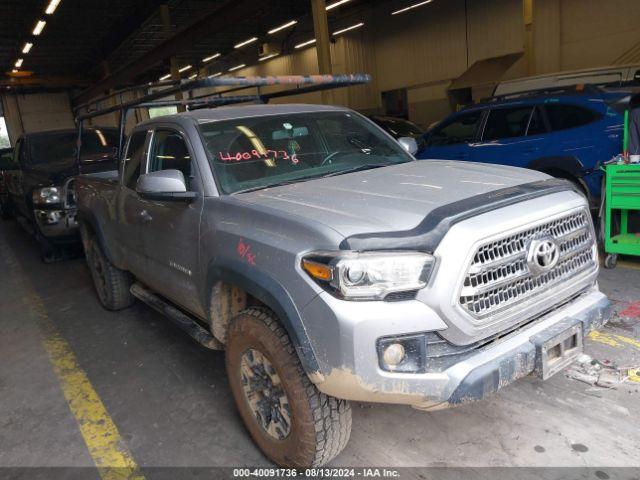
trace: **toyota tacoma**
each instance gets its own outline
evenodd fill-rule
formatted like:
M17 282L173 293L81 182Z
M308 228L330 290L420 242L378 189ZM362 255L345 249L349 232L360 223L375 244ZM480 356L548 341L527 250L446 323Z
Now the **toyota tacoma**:
M78 217L85 251L100 302L109 310L123 309L137 298L160 311L205 346L225 350L227 375L238 410L256 444L274 463L289 467L324 466L347 445L351 428L350 401L404 404L428 411L482 399L522 377L533 373L544 379L563 369L581 353L585 334L604 325L610 313L610 303L597 287L598 259L593 225L585 197L569 182L520 168L443 160L415 161L415 139L396 140L363 116L347 108L312 105L252 105L199 110L151 119L136 126L128 137L119 172L82 175L76 181Z

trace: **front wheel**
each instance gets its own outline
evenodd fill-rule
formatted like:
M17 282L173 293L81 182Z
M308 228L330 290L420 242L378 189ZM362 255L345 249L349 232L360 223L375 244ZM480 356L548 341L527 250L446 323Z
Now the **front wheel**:
M303 369L287 334L271 311L264 308L248 308L232 320L228 334L226 348L226 365L231 389L240 414L253 439L268 458L283 468L305 468L325 465L342 451L348 442L351 430L351 408L348 402L321 393L310 381Z
M97 294L101 303L106 309L114 311L123 309L129 306L133 303L134 299L130 292L132 281L132 276L127 272L119 269L111 263L102 250L98 242L95 238L91 238L88 243L88 247L85 253L92 276Z

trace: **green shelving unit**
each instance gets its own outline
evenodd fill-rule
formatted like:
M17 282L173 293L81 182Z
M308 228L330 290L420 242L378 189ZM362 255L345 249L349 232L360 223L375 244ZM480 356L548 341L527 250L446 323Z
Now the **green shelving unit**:
M640 164L611 164L605 166L606 176L604 213L605 219L604 245L606 254L605 261L605 268L615 268L618 254L633 255L640 256L640 232L628 232L628 226L629 212L640 210ZM620 233L612 237L612 218L615 211L620 211Z

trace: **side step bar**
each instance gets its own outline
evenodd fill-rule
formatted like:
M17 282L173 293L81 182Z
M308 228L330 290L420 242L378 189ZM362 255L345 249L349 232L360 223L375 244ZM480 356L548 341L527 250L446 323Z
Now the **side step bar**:
M210 349L217 350L223 350L224 346L194 319L176 308L166 301L138 283L134 283L130 290L132 295L167 317L174 323L202 345Z

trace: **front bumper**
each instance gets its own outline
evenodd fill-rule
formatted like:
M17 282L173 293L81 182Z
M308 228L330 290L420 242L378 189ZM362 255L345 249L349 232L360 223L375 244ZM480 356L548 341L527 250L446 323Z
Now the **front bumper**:
M319 390L329 395L348 400L405 404L424 409L440 408L482 399L520 378L530 374L536 369L536 346L565 330L577 325L584 336L592 330L600 328L608 321L611 313L611 305L607 298L595 286L568 303L503 338L478 348L477 352L444 370L436 373L394 373L380 369L376 343L380 337L445 329L446 325L429 307L417 301L395 302L345 302L322 293L303 310L305 325L323 373L315 381ZM403 318L397 318L398 312L402 312Z
M78 224L76 218L76 209L34 209L34 216L38 227L43 236L49 240L54 241L65 241L71 239L77 238L78 234Z

